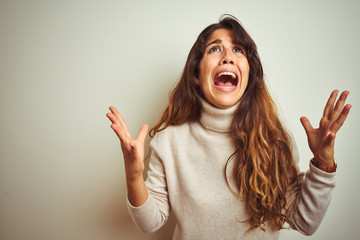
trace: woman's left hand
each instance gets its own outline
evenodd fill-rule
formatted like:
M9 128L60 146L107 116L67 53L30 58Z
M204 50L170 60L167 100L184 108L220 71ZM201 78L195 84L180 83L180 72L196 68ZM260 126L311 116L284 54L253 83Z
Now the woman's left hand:
M338 90L334 90L331 94L329 98L325 107L324 112L319 124L319 128L314 129L311 124L307 117L301 117L300 120L305 130L308 139L308 143L310 148L314 155L314 159L319 167L325 169L334 165L334 145L336 134L343 124L350 110L351 106L350 104L345 104L346 99L350 91L344 91L342 93L337 101L336 100L338 94Z

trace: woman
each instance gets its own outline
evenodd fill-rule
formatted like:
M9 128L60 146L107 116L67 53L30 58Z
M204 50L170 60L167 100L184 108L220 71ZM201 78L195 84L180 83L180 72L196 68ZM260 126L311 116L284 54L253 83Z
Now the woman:
M157 230L166 223L170 210L174 212L177 224L173 239L278 239L278 232L288 223L290 227L308 235L314 233L321 221L329 204L334 183L336 164L334 157L334 141L336 133L344 122L350 110L350 105L344 106L349 91L344 91L336 102L338 91L334 91L327 102L319 128L314 129L305 117L300 118L307 135L310 148L314 155L308 171L304 174L298 172L296 151L288 134L279 120L274 103L264 83L263 71L255 43L234 17L224 17L220 22L209 26L203 30L190 51L181 79L171 94L168 105L160 120L149 134L154 137L150 144L151 155L147 181L143 180L144 162L144 142L148 129L148 125L143 125L136 140L132 139L123 118L114 107L110 107L111 113L106 114L112 122L111 126L120 140L124 157L128 194L128 204L130 213L137 226L145 233Z

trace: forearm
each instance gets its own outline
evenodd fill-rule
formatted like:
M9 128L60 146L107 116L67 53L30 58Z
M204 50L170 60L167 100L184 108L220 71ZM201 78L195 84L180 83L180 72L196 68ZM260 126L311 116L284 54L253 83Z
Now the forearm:
M333 188L335 187L335 173L326 173L321 170L314 167L310 165L311 169L307 171L306 176L304 182L300 184L300 188L295 195L295 202L294 202L297 206L292 208L292 211L288 213L288 220L292 228L297 230L306 235L310 235L314 233L320 224L325 214L330 202Z
M140 175L140 176L134 179L128 179L127 177L127 185L128 197L129 201L134 207L138 207L144 204L148 198L148 192L142 175Z

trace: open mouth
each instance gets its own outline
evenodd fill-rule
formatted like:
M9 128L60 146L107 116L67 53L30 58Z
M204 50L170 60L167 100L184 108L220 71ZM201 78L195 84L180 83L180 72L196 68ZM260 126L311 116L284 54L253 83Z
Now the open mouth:
M231 72L228 72L224 71L226 72L221 72L216 75L213 82L215 87L223 89L230 89L234 88L238 85L239 81L237 76L235 73Z

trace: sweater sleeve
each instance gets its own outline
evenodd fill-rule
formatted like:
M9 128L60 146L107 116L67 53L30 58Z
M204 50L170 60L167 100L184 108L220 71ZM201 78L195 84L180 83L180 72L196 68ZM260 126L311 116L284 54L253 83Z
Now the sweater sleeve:
M158 140L154 138L150 145L150 149L151 153L149 165L148 176L145 182L146 186L148 190L148 198L146 202L141 206L137 207L132 206L128 199L127 200L128 209L131 217L135 223L138 228L144 233L150 233L155 231L162 227L167 221L169 216L171 207L169 201L167 187L165 171L163 163L161 158L156 150Z
M291 228L296 230L305 235L311 235L316 231L324 216L331 201L332 191L335 186L335 173L328 173L316 168L310 162L310 166L306 173L299 174L298 179L298 184L292 192L291 196L289 197L290 203L294 203L293 207L286 213Z

